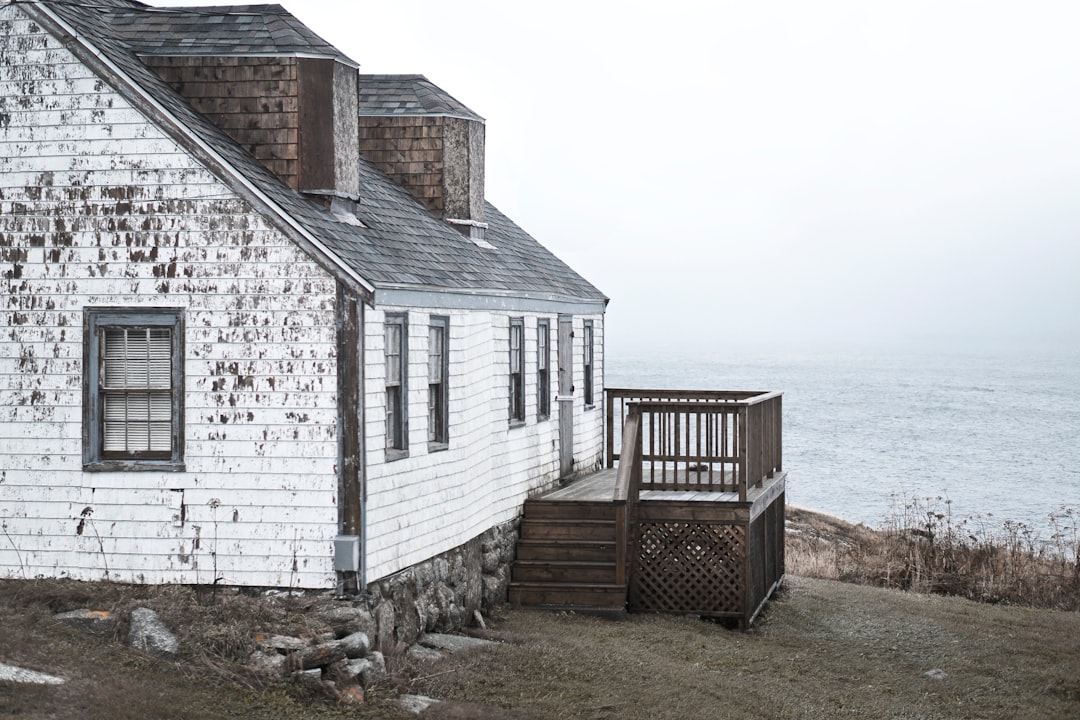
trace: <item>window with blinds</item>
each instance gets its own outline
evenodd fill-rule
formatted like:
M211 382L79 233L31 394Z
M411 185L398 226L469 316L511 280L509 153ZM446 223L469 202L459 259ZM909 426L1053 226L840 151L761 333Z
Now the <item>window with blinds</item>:
M103 453L107 456L113 453L170 453L172 446L172 331L168 328L106 328L101 331L102 367L99 375L103 406Z
M84 468L91 470L183 470L183 310L178 308L87 308L84 312Z

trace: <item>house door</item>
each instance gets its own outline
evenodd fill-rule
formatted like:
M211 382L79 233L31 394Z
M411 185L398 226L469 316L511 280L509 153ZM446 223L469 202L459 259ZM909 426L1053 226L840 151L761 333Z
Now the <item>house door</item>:
M560 315L558 319L558 392L557 397L559 418L560 478L568 478L573 472L574 417L573 354L573 317L568 315Z

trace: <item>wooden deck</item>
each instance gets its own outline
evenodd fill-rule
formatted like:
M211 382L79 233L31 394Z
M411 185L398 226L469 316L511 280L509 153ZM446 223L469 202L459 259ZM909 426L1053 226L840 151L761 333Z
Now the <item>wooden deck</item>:
M536 499L548 502L609 502L615 500L615 487L617 468L604 468L597 472L573 482L563 487L544 494ZM740 502L739 493L734 491L723 492L686 489L677 491L659 490L642 490L639 496L640 501L735 503ZM747 495L747 502L756 503L776 487L778 482L783 484L786 473L781 473L780 476L767 480L762 486L749 489Z
M618 583L620 555L617 539L617 469L608 468L526 502L510 591L510 602L525 606L565 609L619 617L628 610L667 612L733 619L742 627L748 627L783 578L783 514L786 473L778 473L758 487L751 488L742 502L738 492L643 490L637 503L628 562L631 571Z
M657 611L735 619L743 628L749 625L784 577L784 512L786 477L782 464L782 392L606 389L606 469L525 503L516 560L513 566L509 597L514 604L621 615L628 610Z

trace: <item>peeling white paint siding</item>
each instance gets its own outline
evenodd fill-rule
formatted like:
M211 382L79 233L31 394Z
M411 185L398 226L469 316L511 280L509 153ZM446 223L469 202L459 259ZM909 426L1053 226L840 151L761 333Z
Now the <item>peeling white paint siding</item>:
M13 5L0 7L0 480L0 577L64 576L128 581L206 583L219 577L231 585L333 587L332 540L337 530L336 354L333 279L250 207ZM82 469L82 309L94 305L185 307L185 472L85 473Z
M366 341L367 537L367 582L379 579L470 540L492 526L515 518L527 496L554 486L559 474L558 405L553 397L557 386L557 315L520 313L504 314L475 311L422 310L397 307L379 307L367 313ZM385 390L383 321L386 313L408 312L409 390L409 445L407 457L387 462L385 447ZM449 448L429 453L427 442L427 373L428 325L431 315L450 316ZM586 410L579 393L575 406L575 455L583 466L597 466L602 458L602 315L592 316L596 341L596 407ZM526 424L518 428L509 425L509 319L523 316L525 323ZM537 421L537 319L548 318L552 332L549 361L552 398L550 419ZM583 386L581 330L584 318L576 318L575 382L578 389Z

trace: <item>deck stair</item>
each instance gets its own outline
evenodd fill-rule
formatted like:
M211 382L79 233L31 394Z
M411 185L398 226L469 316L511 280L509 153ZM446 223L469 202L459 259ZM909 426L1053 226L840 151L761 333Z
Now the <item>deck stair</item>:
M526 502L509 591L509 599L512 604L528 607L568 610L619 617L626 613L627 586L616 582L616 511L613 503L592 501L553 501L532 498Z

